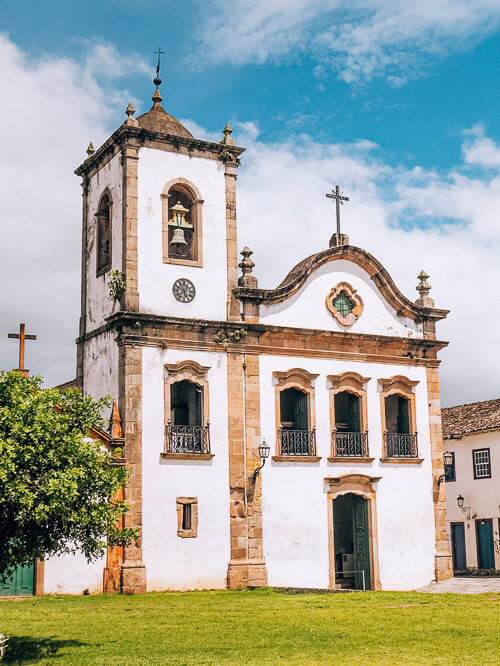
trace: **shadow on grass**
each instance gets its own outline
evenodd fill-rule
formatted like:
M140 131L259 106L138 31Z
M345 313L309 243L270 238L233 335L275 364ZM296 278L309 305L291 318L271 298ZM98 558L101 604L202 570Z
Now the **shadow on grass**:
M57 659L60 655L58 653L62 648L82 646L86 644L76 640L61 640L53 637L45 638L35 638L27 636L11 636L8 640L7 648L1 664L20 664L35 663L43 659Z

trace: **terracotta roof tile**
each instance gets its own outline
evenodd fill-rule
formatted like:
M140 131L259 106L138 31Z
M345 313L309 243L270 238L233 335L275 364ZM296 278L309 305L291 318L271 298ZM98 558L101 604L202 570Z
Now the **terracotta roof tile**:
M442 409L442 422L443 438L446 439L474 432L500 428L500 399L493 399L486 401L454 406Z

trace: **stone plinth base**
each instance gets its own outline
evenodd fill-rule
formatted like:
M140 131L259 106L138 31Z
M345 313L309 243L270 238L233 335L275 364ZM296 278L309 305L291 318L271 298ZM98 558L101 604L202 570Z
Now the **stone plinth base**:
M234 589L252 586L267 586L267 570L264 560L251 560L249 561L231 561L228 566L227 579L227 588Z
M436 582L443 581L453 577L453 572L452 559L451 555L447 554L441 555L435 555L435 576Z
M124 594L140 594L146 592L146 568L143 566L122 566L121 571L121 592Z
M340 246L349 244L349 239L347 235L345 234L341 234L335 233L331 236L329 245L332 247Z

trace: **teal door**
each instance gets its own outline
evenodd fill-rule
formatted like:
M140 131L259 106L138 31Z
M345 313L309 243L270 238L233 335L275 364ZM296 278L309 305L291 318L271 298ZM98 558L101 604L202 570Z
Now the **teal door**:
M355 589L363 590L363 571L364 573L364 589L371 589L370 570L369 540L368 517L368 503L366 499L357 495L353 495L352 511L353 513L353 535L354 557L355 583Z
M7 577L0 575L0 596L23 596L32 595L34 592L34 565L29 566L18 566L11 575Z
M492 522L490 518L489 520L477 520L476 523L477 547L478 555L478 569L495 569L494 555L493 536Z
M452 533L452 547L453 567L454 571L462 571L466 569L466 560L465 539L464 522L459 523L452 523L451 527Z

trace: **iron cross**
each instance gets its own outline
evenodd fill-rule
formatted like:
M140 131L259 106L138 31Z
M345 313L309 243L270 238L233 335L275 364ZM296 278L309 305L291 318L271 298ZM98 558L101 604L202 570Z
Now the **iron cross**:
M340 234L340 205L343 205L343 201L349 201L349 198L342 196L339 190L338 184L335 189L335 193L332 189L332 194L326 194L326 198L331 198L336 200L336 210L337 230L337 234L341 235Z
M156 70L156 77L159 77L160 69L160 58L163 53L163 55L166 53L161 50L161 46L160 48L159 46L158 51L153 52L158 55L158 60Z
M25 371L24 362L25 340L36 340L38 336L25 334L25 324L21 322L20 326L20 330L19 334L9 333L7 338L19 339L19 366L18 370Z

